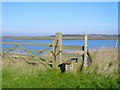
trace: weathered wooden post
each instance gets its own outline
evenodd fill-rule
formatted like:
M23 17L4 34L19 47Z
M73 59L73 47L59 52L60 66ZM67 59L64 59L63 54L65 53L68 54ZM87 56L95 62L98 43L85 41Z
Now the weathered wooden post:
M88 48L87 45L88 47L87 43L88 45L87 36L85 33L84 40L84 66L83 66L85 70L87 67L87 61L88 63L87 58L87 52Z
M53 64L53 68L55 68L55 63L56 59L55 52L55 40L53 40L52 43L52 51L54 59L52 60Z
M118 43L118 38L117 38L115 43L114 48L116 48Z
M55 58L53 62L54 62L54 65L55 69L58 65L59 64L63 63L62 62L62 33L56 33L55 40L54 42L53 40L53 45L54 49L53 47L54 58Z
M59 64L63 63L62 62L62 33L56 33L56 37L58 34L58 46L59 58Z

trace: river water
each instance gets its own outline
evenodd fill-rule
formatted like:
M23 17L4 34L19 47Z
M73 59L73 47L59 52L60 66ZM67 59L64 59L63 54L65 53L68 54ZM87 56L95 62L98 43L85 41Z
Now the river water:
M88 40L88 48L91 49L108 48L113 48L115 43L115 40ZM2 42L19 42L23 43L21 42L34 43L39 43L48 44L52 43L52 40L19 40L7 39L3 39ZM84 46L84 40L64 40L62 41L63 45L78 46ZM40 50L46 47L44 46L26 46L24 45L25 48L30 49L36 50ZM14 46L15 45L5 44L1 46L3 47L1 48L10 48Z

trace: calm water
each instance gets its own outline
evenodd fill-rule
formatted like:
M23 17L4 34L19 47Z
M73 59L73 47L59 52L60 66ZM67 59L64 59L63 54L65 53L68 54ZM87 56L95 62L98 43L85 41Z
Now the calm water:
M106 48L113 48L114 44L115 44L115 40L88 40L88 48L91 49ZM36 43L43 43L48 44L52 43L52 40L17 40L7 39L3 39L2 42L21 42ZM63 40L63 45L68 45L79 46L83 46L84 44L84 40ZM26 46L24 45L25 48L29 49L40 50L46 47L44 46ZM2 48L10 48L14 46L15 45L2 45Z

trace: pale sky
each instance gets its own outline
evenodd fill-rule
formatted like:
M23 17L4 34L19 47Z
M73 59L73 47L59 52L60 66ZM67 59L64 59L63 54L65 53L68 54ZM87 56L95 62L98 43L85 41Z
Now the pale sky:
M55 33L56 32L61 32L64 34L117 34L118 32L118 3L116 2L71 2L26 2L3 2L2 5L2 23L3 29L2 27L3 33L3 35L12 35L17 36L15 35L22 36L20 35L27 36L25 35L31 36L50 35Z

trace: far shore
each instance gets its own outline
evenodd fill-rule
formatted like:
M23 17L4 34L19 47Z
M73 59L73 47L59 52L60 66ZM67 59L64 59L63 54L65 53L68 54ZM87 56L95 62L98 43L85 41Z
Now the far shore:
M53 36L3 36L2 39L7 39L20 40L54 40L55 37ZM117 38L117 36L115 35L101 36L103 35L99 36L101 35L96 36L98 35L94 36L92 36L88 35L88 40L116 40ZM63 36L62 39L65 40L84 40L84 36Z

